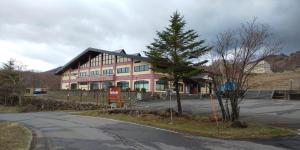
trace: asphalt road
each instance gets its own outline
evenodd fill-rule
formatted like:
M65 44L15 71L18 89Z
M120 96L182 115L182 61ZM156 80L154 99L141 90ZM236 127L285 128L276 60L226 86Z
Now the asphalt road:
M232 150L236 149L241 150L250 150L254 149L256 150L283 149L287 148L286 146L278 145L280 147L275 147L273 143L259 142L224 140L195 136L191 136L179 133L143 126L117 121L105 119L81 116L72 115L68 113L58 112L39 112L37 113L0 114L0 120L6 120L19 122L30 128L35 134L33 145L33 150L58 150L65 149L63 150L89 149L94 150L98 149L105 150L154 150L158 149L167 150L173 150L192 149L196 150L207 149L228 149Z
M288 100L281 100L259 99L246 99L241 102L240 107L240 119L248 121L250 120L254 120L277 126L298 129L300 129L300 100L296 101ZM184 113L193 114L211 114L211 104L210 100L205 99L203 100L182 100L182 108ZM138 106L142 109L155 110L163 110L170 107L169 101L147 101L145 102L140 102ZM175 100L173 100L172 105L175 110L177 110L177 105ZM218 104L216 100L215 103L216 107L218 108Z

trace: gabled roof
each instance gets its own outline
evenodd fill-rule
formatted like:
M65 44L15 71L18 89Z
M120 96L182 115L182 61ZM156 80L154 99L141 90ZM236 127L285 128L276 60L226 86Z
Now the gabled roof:
M126 54L126 53L124 49L122 49L118 50L112 51L118 53Z
M100 49L92 48L88 48L74 58L59 69L54 73L57 75L63 74L62 73L70 68L76 68L77 66L79 61L82 64L86 63L88 61L89 57L89 55L93 57L97 56L100 53L105 53L107 54L119 56L131 58L135 60L145 61L149 61L150 60L146 57L143 57L140 55L126 54L125 50L124 49L113 51L104 50Z

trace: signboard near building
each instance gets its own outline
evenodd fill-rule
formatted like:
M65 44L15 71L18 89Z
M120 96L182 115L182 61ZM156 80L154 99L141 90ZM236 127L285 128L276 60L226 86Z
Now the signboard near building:
M124 102L121 98L121 91L120 87L110 87L108 91L108 98L107 96L108 104L112 106L114 106L111 104L116 104L116 107L123 107L124 103Z

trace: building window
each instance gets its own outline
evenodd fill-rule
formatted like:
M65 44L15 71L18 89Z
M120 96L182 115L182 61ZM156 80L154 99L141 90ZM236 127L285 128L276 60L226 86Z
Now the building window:
M184 88L183 83L178 83L179 92L183 92L184 90ZM175 85L172 83L174 82L171 83L173 91L175 91Z
M69 73L67 72L62 75L64 76L69 76Z
M76 90L77 88L77 84L76 83L72 83L71 86L71 90Z
M112 75L113 73L113 69L107 69L103 70L103 75Z
M117 63L121 63L130 61L130 58L119 56L117 56Z
M89 83L85 82L80 82L79 85L87 85Z
M100 72L99 70L94 70L96 71L90 71L90 76L98 76Z
M85 68L89 67L88 62L86 62L86 63L80 66L80 68Z
M26 89L25 92L26 93L30 93L32 91L30 89Z
M158 81L156 81L156 91L164 91L167 89L167 85L168 86L166 81L160 80Z
M125 81L119 81L121 82L117 82L117 87L119 87L123 90L127 90L125 89L129 88L129 82Z
M122 68L117 68L117 72L118 74L121 73L128 73L129 71L129 67L126 67Z
M91 83L90 84L90 88L91 90L95 90L99 89L99 82L93 82Z
M113 85L111 81L106 81L102 82L102 88L106 90Z
M135 66L134 69L135 72L148 71L149 69L149 65L141 65L139 66Z
M103 64L105 65L114 63L113 62L113 55L105 54L103 54Z
M145 80L138 80L140 81L135 81L134 84L134 88L137 89L142 90L140 89L145 88L147 92L149 89L149 82Z
M80 72L79 75L81 77L88 76L88 72Z
M91 67L98 66L100 65L101 59L101 54L100 54L95 57L91 59Z
M71 73L71 76L77 76L77 74L78 73L75 72Z

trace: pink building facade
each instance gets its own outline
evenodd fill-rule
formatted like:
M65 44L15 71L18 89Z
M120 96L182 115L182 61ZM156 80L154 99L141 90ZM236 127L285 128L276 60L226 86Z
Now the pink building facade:
M148 92L165 92L166 88L167 90L171 84L160 80L161 77L166 76L160 73L157 73L151 70L151 66L147 57L143 57L139 54L128 54L123 50L114 51L110 51L92 48L88 48L76 57L59 69L55 74L61 76L61 89L80 89L89 90L102 89L106 89L111 86L118 86L125 90L139 90L144 89ZM198 84L197 86L181 82L180 85L180 93L192 93L198 89Z

